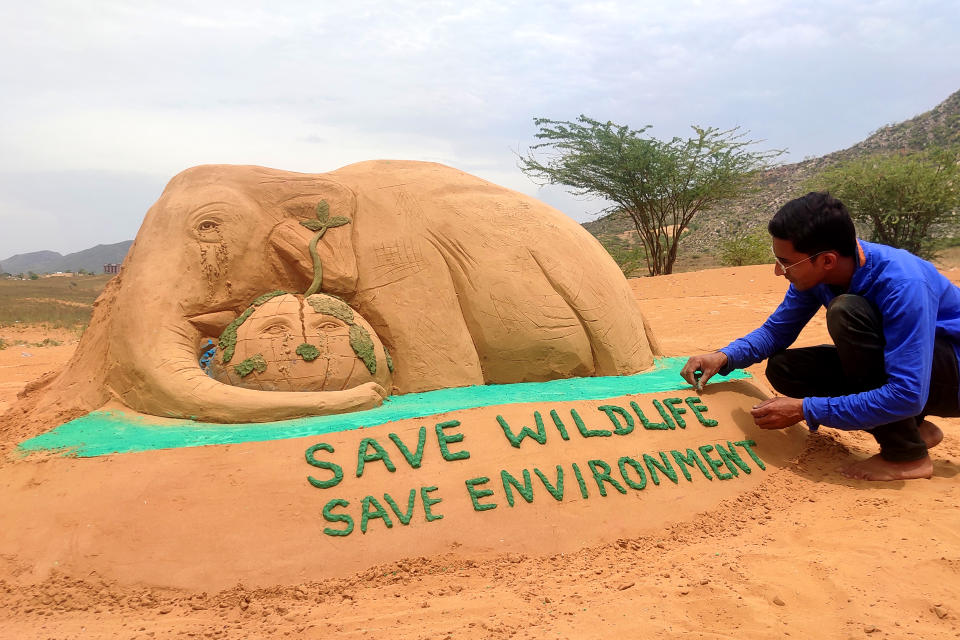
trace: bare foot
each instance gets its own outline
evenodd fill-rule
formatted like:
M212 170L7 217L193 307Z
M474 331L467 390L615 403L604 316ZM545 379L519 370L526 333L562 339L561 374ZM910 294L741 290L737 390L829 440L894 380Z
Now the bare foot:
M924 420L918 427L919 432L921 437L924 441L928 449L930 449L938 445L943 439L943 432L938 426L926 420Z
M932 477L933 467L930 457L926 456L920 460L905 462L894 462L885 460L878 453L870 458L850 464L837 470L843 475L849 478L873 481L888 481L927 478Z

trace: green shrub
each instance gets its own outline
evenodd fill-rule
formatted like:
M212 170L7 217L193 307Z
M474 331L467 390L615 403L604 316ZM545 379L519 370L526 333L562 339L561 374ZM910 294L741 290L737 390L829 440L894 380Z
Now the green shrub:
M856 221L870 226L871 240L910 251L928 259L936 253L941 236L936 231L939 227L956 228L960 206L960 149L931 149L914 153L880 153L842 163L825 171L808 182L808 188L828 191L844 203Z
M764 231L756 231L748 234L739 234L721 242L719 256L721 264L729 266L737 266L761 264L770 264L774 262L769 235Z
M636 275L643 269L647 268L644 249L641 245L632 243L615 236L608 236L600 238L601 243L617 264L626 277L631 277Z

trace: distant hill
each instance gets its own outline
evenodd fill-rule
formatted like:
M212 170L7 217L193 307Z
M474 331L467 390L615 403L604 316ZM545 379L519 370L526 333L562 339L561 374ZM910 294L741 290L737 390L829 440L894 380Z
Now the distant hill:
M882 127L862 141L846 149L800 162L778 166L757 175L755 192L730 201L703 215L694 218L690 233L683 237L680 253L713 253L723 240L745 231L765 228L770 216L787 201L802 194L801 185L820 171L839 162L883 151L908 150L921 150L928 147L960 143L960 91L957 91L933 109L904 122ZM612 236L619 236L623 239L635 238L636 234L625 233L634 229L632 221L625 215L614 213L582 225L601 241Z
M51 251L42 251L15 255L0 261L0 272L5 272L13 274L32 272L39 274L46 273L74 271L81 269L94 273L103 273L103 265L113 263L121 263L125 257L133 241L132 240L108 245L98 245L92 248L65 255Z

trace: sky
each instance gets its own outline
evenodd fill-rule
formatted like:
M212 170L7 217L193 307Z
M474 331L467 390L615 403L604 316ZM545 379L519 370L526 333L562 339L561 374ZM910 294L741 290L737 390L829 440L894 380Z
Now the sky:
M357 161L385 158L440 162L541 199L580 221L592 219L607 203L569 196L561 187L536 185L518 169L518 156L535 142L534 116L573 121L579 114L640 128L659 138L691 135L690 126L740 127L760 142L755 149L787 149L781 161L792 162L851 146L881 127L927 111L960 88L960 4L956 0L924 1L655 0L627 2L374 0L285 2L71 1L0 2L0 258L44 249L66 253L134 238L144 215L171 177L188 167L208 163L253 164L319 174Z

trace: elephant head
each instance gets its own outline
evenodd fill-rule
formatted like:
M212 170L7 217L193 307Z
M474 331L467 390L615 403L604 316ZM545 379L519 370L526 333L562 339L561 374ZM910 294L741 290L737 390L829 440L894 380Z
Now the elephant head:
M351 190L323 176L292 173L262 168L212 165L193 168L176 176L147 214L126 262L113 313L107 384L113 394L127 406L150 414L220 421L262 421L367 408L379 404L385 391L373 382L342 391L265 393L223 384L207 376L198 365L198 347L203 338L216 336L258 296L273 290L305 291L314 275L308 246L314 234L300 223L314 217L318 201L325 200L337 215L352 218L356 211L356 197ZM357 269L349 224L327 232L316 249L324 265L323 290L349 297L356 287Z

